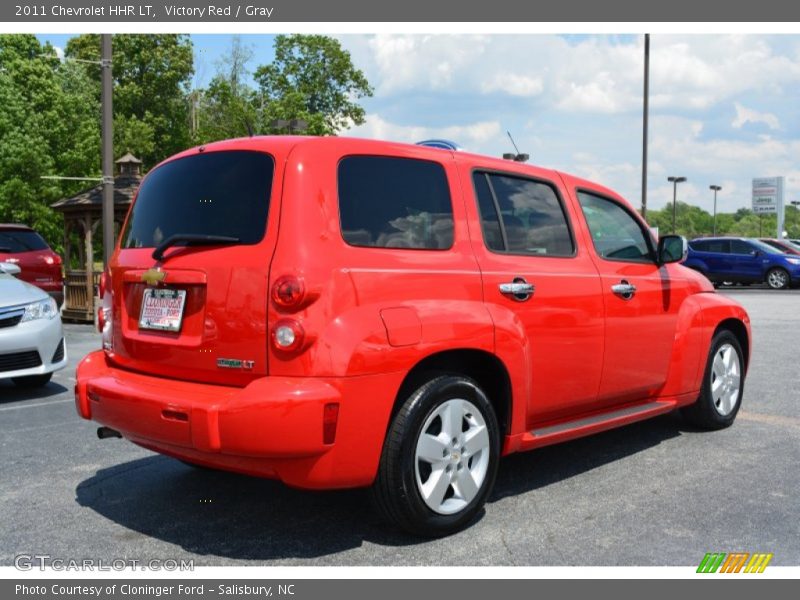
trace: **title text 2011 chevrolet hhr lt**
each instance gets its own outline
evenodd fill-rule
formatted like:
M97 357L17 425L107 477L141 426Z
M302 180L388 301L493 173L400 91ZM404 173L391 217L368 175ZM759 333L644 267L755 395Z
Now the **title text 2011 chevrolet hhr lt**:
M685 257L685 239L666 235L656 244L643 220L620 196L602 186L558 172L462 152L383 142L340 138L255 137L207 145L181 153L153 169L143 182L101 285L103 349L86 356L77 369L76 404L81 416L101 423L100 436L121 435L137 444L193 464L279 479L291 486L320 489L371 486L379 510L400 526L423 535L445 535L472 521L492 491L500 457L631 423L680 408L693 423L712 429L731 425L739 409L750 350L749 316L736 302L715 293L708 279L677 263Z

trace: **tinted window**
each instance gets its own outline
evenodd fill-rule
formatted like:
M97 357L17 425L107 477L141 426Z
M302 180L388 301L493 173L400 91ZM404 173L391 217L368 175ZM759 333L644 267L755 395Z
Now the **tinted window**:
M495 207L493 196L487 177L484 173L474 173L473 178L480 216L483 236L486 247L495 251L505 251L505 244L501 229L497 211Z
M485 243L491 250L503 250L510 253L555 256L571 256L574 252L574 246L563 208L553 188L548 184L512 176L476 172L473 177L479 208Z
M699 251L708 251L708 241L691 241L689 244L692 250Z
M579 192L578 197L590 231L596 251L601 257L614 260L637 261L652 261L652 254L645 233L637 220L625 209L620 205L607 199L585 192Z
M48 249L49 247L39 234L33 231L19 230L0 230L0 252L13 253L18 253L32 251L38 251Z
M731 248L731 253L743 255L748 254L754 253L756 249L748 243L740 240L730 240Z
M392 248L445 249L453 245L453 215L448 183L443 166L433 162L391 157L354 156L341 159L338 170L338 184L341 228L344 241L355 246Z
M172 235L179 234L217 235L238 238L242 244L255 244L263 238L268 213L274 166L272 158L264 153L245 151L230 151L194 155L169 162L151 172L142 184L123 238L123 248L154 247Z

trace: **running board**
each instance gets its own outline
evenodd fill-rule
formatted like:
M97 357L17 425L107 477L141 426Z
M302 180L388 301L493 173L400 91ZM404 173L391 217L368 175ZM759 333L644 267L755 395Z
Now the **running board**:
M658 400L632 406L628 406L607 412L563 422L548 426L536 428L523 435L520 449L528 449L552 444L588 435L639 421L670 412L676 408L676 401Z

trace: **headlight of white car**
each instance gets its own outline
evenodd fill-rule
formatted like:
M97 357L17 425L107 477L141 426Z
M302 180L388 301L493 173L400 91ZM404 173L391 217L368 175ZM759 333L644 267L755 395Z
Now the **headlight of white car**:
M58 314L58 310L57 305L54 299L49 296L47 299L26 305L24 314L21 320L23 322L31 321L41 319L54 319Z
M785 260L791 264L796 265L800 265L800 258L788 258Z

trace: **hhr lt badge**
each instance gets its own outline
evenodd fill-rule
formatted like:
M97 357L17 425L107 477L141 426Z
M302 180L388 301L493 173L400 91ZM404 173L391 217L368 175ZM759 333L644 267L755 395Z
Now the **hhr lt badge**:
M217 358L217 364L218 368L243 369L248 370L252 370L254 367L254 360L245 360L222 358Z

